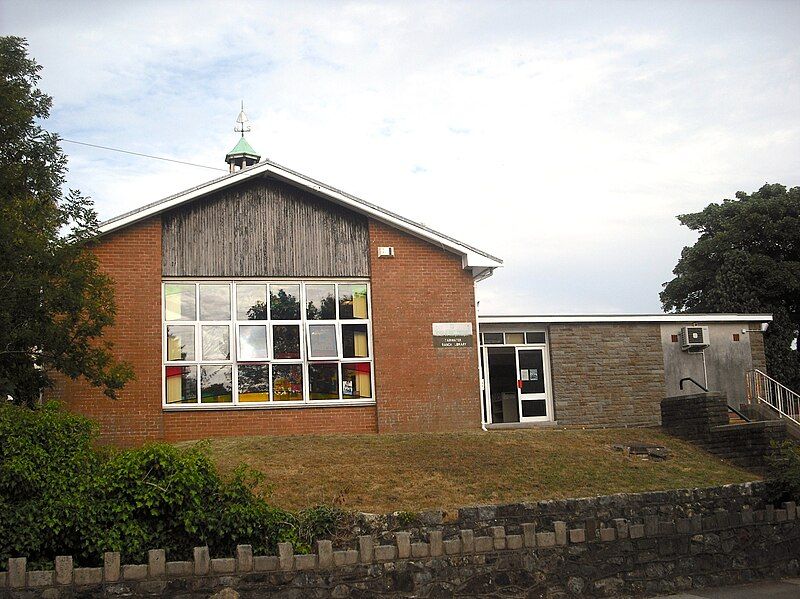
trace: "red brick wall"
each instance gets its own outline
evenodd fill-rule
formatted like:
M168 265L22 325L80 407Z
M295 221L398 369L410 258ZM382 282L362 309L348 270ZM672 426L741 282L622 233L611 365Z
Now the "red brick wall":
M476 337L473 348L433 348L432 322L471 322L475 333L474 283L470 272L463 269L460 257L374 220L369 221L373 336L377 400L377 424L379 432L443 431L480 428L480 397ZM378 246L392 246L396 249L394 258L377 258Z
M113 343L118 356L132 364L137 377L120 392L117 400L108 399L102 392L82 379L74 380L60 378L51 395L64 401L70 409L87 415L101 423L101 440L125 446L163 437L161 403L161 217L153 217L102 238L95 250L102 270L114 280L117 315L114 327L107 329L104 337Z

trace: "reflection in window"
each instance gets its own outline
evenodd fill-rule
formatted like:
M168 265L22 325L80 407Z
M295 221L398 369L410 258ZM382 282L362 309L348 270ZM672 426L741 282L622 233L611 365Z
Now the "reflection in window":
M271 319L276 320L300 320L300 285L270 285L270 309Z
M264 360L268 359L267 337L267 329L266 325L239 325L239 359L244 361L259 360Z
M167 361L194 361L194 348L195 342L193 325L167 325Z
M272 366L272 383L273 401L302 401L303 397L302 368L302 364L277 364Z
M367 300L367 286L364 284L339 284L339 319L368 319Z
M237 316L238 320L267 320L266 285L249 285L239 284L236 286L237 300Z
M204 365L200 367L201 379L201 403L228 403L232 402L232 367L229 365Z
M371 397L371 372L370 363L342 363L342 399L363 399Z
M201 327L202 329L202 359L211 361L218 360L230 360L230 331L228 325L205 325Z
M267 364L238 365L238 400L241 402L265 402L269 401L269 370L270 366Z
M327 400L339 398L338 367L338 363L309 363L309 400Z
M307 305L306 308L306 316L308 320L332 320L336 318L335 286L332 284L319 285L307 284L305 288Z
M207 321L217 321L230 320L230 285L225 285L214 284L212 285L199 285L200 307L200 319Z
M310 357L315 358L334 358L338 356L336 337L336 328L334 324L309 324L309 331Z
M505 343L508 345L520 345L525 343L524 337L524 333L505 333Z
M195 286L192 284L166 284L164 288L165 300L165 320L171 321L178 320L195 320Z
M301 355L300 350L300 342L299 325L274 325L272 330L273 338L273 359L300 359Z
M494 344L502 345L504 342L504 333L483 333L483 341L485 345Z
M165 387L166 404L191 403L197 403L197 366L166 366Z
M342 346L344 358L368 357L369 353L368 347L367 324L342 324Z
M526 335L526 342L529 344L543 344L546 340L544 332L527 332Z

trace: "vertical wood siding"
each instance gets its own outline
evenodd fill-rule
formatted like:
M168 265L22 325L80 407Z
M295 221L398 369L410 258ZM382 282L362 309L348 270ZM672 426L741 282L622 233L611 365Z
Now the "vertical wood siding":
M180 206L162 215L162 247L163 275L168 276L293 277L340 277L369 276L369 238L367 218L277 180L259 179Z

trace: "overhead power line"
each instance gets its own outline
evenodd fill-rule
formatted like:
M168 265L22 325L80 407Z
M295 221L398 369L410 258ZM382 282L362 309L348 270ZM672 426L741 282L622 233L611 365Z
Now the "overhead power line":
M116 148L68 139L61 138L61 141L111 151L142 157L181 164L201 168L219 171L228 172L228 169L219 168L195 163L157 156Z

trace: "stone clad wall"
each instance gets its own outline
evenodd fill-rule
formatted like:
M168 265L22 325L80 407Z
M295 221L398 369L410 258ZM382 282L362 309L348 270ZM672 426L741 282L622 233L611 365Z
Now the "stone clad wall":
M74 568L71 556L57 558L54 571L27 571L25 558L11 558L7 572L0 573L0 598L150 596L207 597L226 588L226 597L261 597L276 594L288 597L441 596L481 597L486 595L521 596L560 594L599 597L666 593L695 588L797 574L800 542L800 517L796 503L785 503L781 509L719 511L715 514L665 520L653 515L636 522L617 518L595 527L569 527L564 521L555 521L550 529L540 530L532 523L522 523L519 534L509 534L503 526L492 527L486 535L476 536L473 530L465 529L455 538L445 540L441 530L431 530L424 541L413 542L408 532L396 532L392 544L375 544L372 536L360 536L357 548L335 551L330 541L318 541L315 554L295 555L290 543L278 543L278 556L253 556L250 546L238 546L235 557L211 559L207 547L194 548L193 561L167 562L164 550L150 550L148 564L120 565L119 553L106 553L102 568Z

